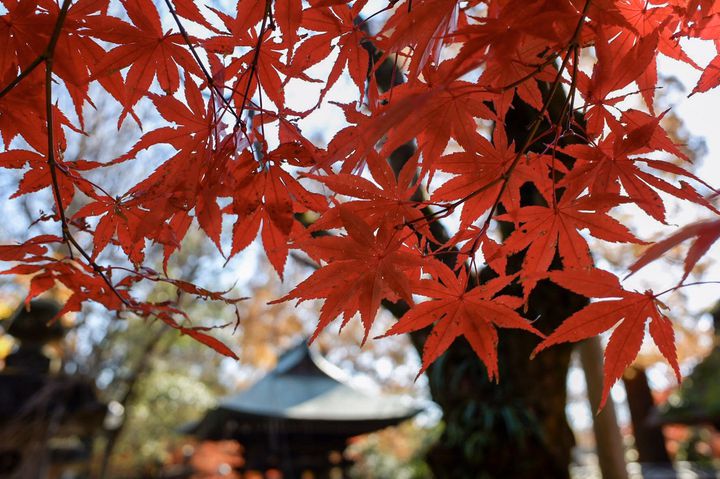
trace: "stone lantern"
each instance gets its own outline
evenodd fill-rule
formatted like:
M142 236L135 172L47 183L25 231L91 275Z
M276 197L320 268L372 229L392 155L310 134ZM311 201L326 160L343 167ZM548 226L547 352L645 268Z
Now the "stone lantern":
M92 435L101 426L106 407L98 401L92 382L86 378L62 374L52 363L60 361L47 353L50 344L61 341L65 332L63 325L56 317L62 308L55 301L41 299L32 300L27 309L22 304L7 322L6 332L20 344L5 360L5 366L0 372L0 478L34 478L43 479L88 477Z

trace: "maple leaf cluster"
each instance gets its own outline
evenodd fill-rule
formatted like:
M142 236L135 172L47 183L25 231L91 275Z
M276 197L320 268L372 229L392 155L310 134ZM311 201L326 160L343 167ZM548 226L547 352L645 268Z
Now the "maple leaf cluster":
M231 303L239 301L149 269L146 256L151 244L162 248L165 267L194 221L229 258L244 250L259 236L270 264L282 278L290 249L302 250L319 268L281 300L323 300L317 333L340 316L345 323L358 314L368 335L382 301L404 301L410 309L386 334L404 333L432 327L423 355L424 370L460 336L466 337L492 378L497 377L497 328L518 328L540 336L538 351L557 343L580 340L613 329L606 355L604 396L638 353L648 321L652 338L678 373L672 326L655 294L625 291L614 274L594 268L587 236L613 243L644 243L612 214L613 208L631 203L658 222L665 223L667 196L705 206L710 216L719 214L701 192L706 185L691 173L689 159L665 131L654 101L659 53L704 71L693 93L707 92L720 84L719 55L703 70L683 51L682 38L720 43L720 6L709 0L395 0L384 3L365 0L241 0L228 12L194 0L119 0L0 0L5 10L0 23L0 168L21 170L22 178L13 197L49 190L54 200L53 214L41 219L57 223L58 233L0 247L0 260L14 263L3 274L32 274L28 300L59 282L73 292L63 311L79 311L85 301L99 302L108 309L152 316L232 357L234 352L198 327L188 326L173 303L152 304L135 298L132 287L142 281L165 281L190 294ZM130 150L109 162L66 156L69 141L85 132L84 112L94 105L90 87L94 82L120 105L117 122L139 122L138 104L152 105L158 127L145 133ZM531 291L545 278L594 300L546 337L522 315ZM162 163L121 195L111 196L89 174L143 158L146 151L158 155L171 151ZM694 236L684 276L720 235L720 221L715 217L653 245L631 272L683 241ZM326 145L313 144L301 121L324 114L330 104L341 108L347 123ZM534 112L524 139L510 138L505 124L519 101ZM303 81L311 98L309 109L293 108L287 85ZM340 104L329 100L341 77L350 81L356 101ZM411 142L416 146L413 158L393 170L387 160L395 150ZM397 77L389 91L377 84L375 70L391 63ZM109 245L123 252L128 265L107 264L101 254ZM482 284L478 272L485 265L495 276ZM232 224L230 245L223 241L223 225ZM520 254L521 268L510 269L508 258ZM513 230L504 239L496 235L500 223ZM537 199L530 204L523 199L529 188Z

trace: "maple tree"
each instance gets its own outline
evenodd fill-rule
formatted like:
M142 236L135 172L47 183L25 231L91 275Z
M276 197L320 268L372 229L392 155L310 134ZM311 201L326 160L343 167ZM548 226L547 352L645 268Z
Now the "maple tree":
M682 48L683 38L720 43L720 6L709 0L397 0L379 4L365 0L239 0L231 11L193 0L121 0L118 6L108 0L4 0L0 29L0 167L24 172L13 197L51 190L54 202L40 221L57 224L57 233L37 235L21 243L0 246L0 260L13 263L2 274L33 274L27 301L60 282L73 293L62 312L78 311L89 300L110 310L154 317L229 356L236 354L171 302L151 303L135 294L138 283L166 281L185 293L233 304L240 300L155 271L147 264L146 253L154 244L163 250L165 266L194 222L229 258L244 250L259 235L269 261L282 278L290 249L301 250L317 263L319 269L279 301L323 299L317 334L340 316L346 323L358 313L368 336L381 303L403 301L410 307L386 335L433 327L422 354L424 370L459 336L465 336L493 379L497 377L497 328L519 328L538 335L538 351L561 342L575 342L614 329L606 353L604 402L611 386L637 354L648 322L651 336L674 370L678 371L672 328L658 293L627 291L613 273L594 268L587 235L613 243L647 242L612 216L614 207L631 204L663 224L668 196L703 206L709 218L652 245L628 272L633 272L685 239L694 238L681 282L720 234L720 220L704 183L691 172L687 157L671 139L654 104L658 53L701 69ZM95 94L109 94L121 107L116 121L142 123L136 111L143 104L157 112L152 125L128 152L109 161L69 156L71 140L85 133L84 116ZM533 289L546 279L594 301L545 337L523 314ZM127 162L142 162L148 153L165 156L165 161L123 193L110 194L93 174ZM329 104L341 108L347 124L325 146L312 143L301 123L324 113ZM533 110L522 140L508 134L506 129L518 101ZM720 84L716 58L705 68L692 94L704 94ZM341 105L326 98L343 75L353 86L355 101ZM287 85L304 81L312 101L307 109L293 107ZM393 170L386 159L408 141L417 144L412 158ZM380 89L375 72L390 60L401 80ZM102 251L117 246L127 259L123 264L103 262ZM328 78L316 78L318 65L330 59ZM482 264L493 270L494 279L480 281ZM523 253L519 269L507 266L518 253ZM500 240L497 230L509 227L513 231ZM532 205L522 198L528 190L536 197ZM583 64L586 52L595 54L591 65ZM222 240L230 222L230 242Z

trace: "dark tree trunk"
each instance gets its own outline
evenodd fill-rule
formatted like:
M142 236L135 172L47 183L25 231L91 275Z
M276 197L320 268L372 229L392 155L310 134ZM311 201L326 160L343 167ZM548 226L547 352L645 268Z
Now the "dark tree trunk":
M457 341L427 370L432 398L442 409L445 428L441 438L428 453L427 460L436 479L459 479L488 478L515 479L544 477L556 479L569 478L569 467L574 438L565 416L566 396L566 379L573 345L566 344L553 347L530 360L530 355L539 342L537 337L523 331L500 330L498 357L500 379L498 383L490 383L483 365L466 341ZM587 299L543 280L531 294L527 318L539 318L534 326L548 335L569 316L587 304ZM516 98L505 125L508 139L522 145L538 112ZM386 61L375 73L379 88L386 91L391 85L402 82L402 76L391 61ZM409 142L394 152L389 161L397 172L416 150ZM547 110L550 118L557 121L566 98L560 88ZM421 355L428 330L411 333L413 343ZM539 195L529 187L521 200L526 204L538 204ZM399 318L408 308L405 304L389 304L385 306ZM431 226L436 239L447 239L447 235L435 221ZM369 42L366 47L376 61L380 55ZM441 258L449 264L456 262L453 254L447 254ZM539 84L546 97L550 94L548 85ZM517 270L523 258L520 254L515 260ZM529 150L543 149L544 145L532 145Z
M648 424L647 420L655 405L645 372L642 368L632 367L626 371L623 377L623 381L626 391L631 417L636 448L638 453L638 462L649 465L664 465L671 468L671 461L666 448L662 426Z
M445 429L441 438L428 455L428 461L437 479L486 478L527 478L544 477L560 479L569 477L570 454L574 439L565 417L566 393L566 378L572 346L561 345L539 354L533 361L528 358L538 342L536 337L520 331L505 330L500 333L499 357L500 379L497 384L489 382L484 367L466 342L457 342L428 371L433 400L439 404L444 414ZM577 310L585 304L585 299L549 283L542 283L532 295L530 314L542 316L537 328L549 333L571 311Z
M524 478L545 477L557 479L568 478L574 437L566 419L566 379L573 345L559 345L542 352L532 361L530 356L539 339L523 331L501 330L498 354L500 377L498 384L489 382L484 367L466 342L457 342L428 371L432 396L444 412L445 431L428 456L428 461L437 479L486 478ZM549 334L569 316L587 304L587 299L543 280L532 292L526 318L538 320L533 324L545 334ZM513 108L508 114L505 126L509 140L522 145L538 112L516 98ZM542 204L540 197L529 184L521 199L525 205ZM565 100L564 94L557 94L547 111L555 120ZM518 255L510 269L518 270L522 261L522 255ZM414 337L415 344L421 352L423 337ZM535 144L530 150L545 147Z

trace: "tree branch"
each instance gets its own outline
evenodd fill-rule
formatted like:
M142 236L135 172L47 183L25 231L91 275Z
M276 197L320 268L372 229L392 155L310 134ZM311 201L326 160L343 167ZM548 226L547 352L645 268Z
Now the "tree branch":
M55 49L66 17L71 4L71 0L64 0L53 31L44 53L38 58L45 63L46 68L45 75L45 101L47 136L48 141L47 148L47 162L50 173L53 194L61 225L63 239L67 244L70 258L73 259L73 246L103 280L124 305L130 306L128 300L118 292L111 280L71 234L62 199L58 176L58 164L56 158L56 145L54 133L54 127L52 93L52 75Z

